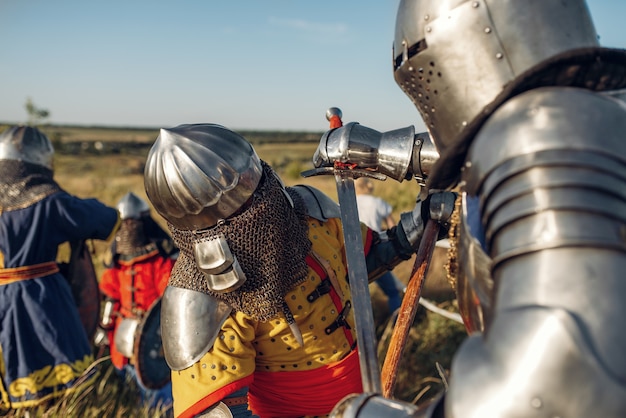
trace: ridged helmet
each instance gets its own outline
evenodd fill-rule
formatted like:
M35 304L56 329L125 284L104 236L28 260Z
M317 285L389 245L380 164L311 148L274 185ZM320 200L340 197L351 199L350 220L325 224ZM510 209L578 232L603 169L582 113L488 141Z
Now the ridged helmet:
M26 126L13 126L0 134L0 160L13 160L26 162L38 165L53 170L53 162L54 150L52 144L46 135L34 127Z
M148 155L144 175L145 189L148 197L159 214L179 230L195 230L207 228L217 224L219 220L228 218L244 205L256 189L262 176L261 161L250 143L240 135L220 125L214 124L187 124L168 129L161 129L158 137Z
M559 66L564 70L557 76L538 78L535 84L570 85L587 82L581 77L575 78L577 67L585 68L596 63L596 56L591 57L590 51L599 49L597 34L584 0L562 1L529 0L523 1L456 0L401 0L397 14L393 52L393 69L396 82L418 109L441 156L438 167L449 165L449 154L461 153L469 132L501 102L512 95L523 78L527 79L547 64ZM462 155L454 161L457 165L463 161Z
M117 205L117 208L120 214L121 220L130 219L140 219L145 216L149 215L150 208L147 202L140 198L132 192L129 192L121 198Z

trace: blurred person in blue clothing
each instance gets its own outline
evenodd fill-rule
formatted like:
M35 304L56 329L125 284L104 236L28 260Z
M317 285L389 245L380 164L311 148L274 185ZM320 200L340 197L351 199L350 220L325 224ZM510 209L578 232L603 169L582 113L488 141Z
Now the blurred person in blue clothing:
M374 186L371 180L366 177L362 177L356 180L355 185L356 197L360 221L378 233L391 228L396 225L392 212L393 208L390 204L380 197L373 195ZM390 316L400 307L402 302L402 290L406 286L389 270L375 281L387 297L387 304Z
M92 377L89 367L93 361L92 348L80 318L69 283L60 272L56 259L59 244L94 239L106 240L112 235L118 223L118 211L94 199L80 199L64 191L53 179L53 148L48 138L35 127L13 126L0 134L0 379L1 409L10 409L34 407L73 391L81 378L88 382Z

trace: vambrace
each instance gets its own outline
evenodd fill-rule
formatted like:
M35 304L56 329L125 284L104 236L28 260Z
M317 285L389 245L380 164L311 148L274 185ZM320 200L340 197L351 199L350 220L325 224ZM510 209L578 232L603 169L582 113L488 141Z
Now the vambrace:
M411 246L402 228L397 225L388 230L378 233L373 231L373 237L372 248L366 256L366 264L368 272L369 281L371 282L377 279L387 271L392 269L401 262L410 259L415 251Z
M626 279L626 176L626 108L623 103L606 95L576 88L540 88L517 96L498 109L480 131L470 149L463 175L467 195L478 198L486 251L492 260L491 273L494 283L492 322L486 324L484 334L471 336L461 347L453 362L451 387L446 397L446 417L554 417L623 416L626 408L626 333L622 325L626 314Z

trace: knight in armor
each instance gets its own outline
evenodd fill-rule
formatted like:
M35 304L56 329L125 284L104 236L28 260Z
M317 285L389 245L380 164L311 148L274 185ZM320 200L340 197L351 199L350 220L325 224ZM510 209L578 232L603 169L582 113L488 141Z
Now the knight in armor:
M462 198L452 218L449 272L456 285L460 309L470 335L457 352L452 364L449 390L427 406L418 408L372 394L350 396L336 407L333 416L444 417L626 417L626 333L621 325L626 313L623 297L626 293L626 102L626 51L601 47L585 1L479 1L402 0L399 5L393 49L395 80L418 108L440 156L426 182L430 190L460 189ZM400 159L391 151L420 143L410 134L390 145L381 133L358 125L326 132L314 157L315 166L328 166L346 154L343 162L381 172L400 181L420 173L421 155L415 151ZM404 176L397 176L390 167L409 167Z
M137 376L136 365L141 359L135 358L136 335L139 325L149 311L162 296L168 281L177 253L168 234L151 218L149 204L132 192L128 192L118 203L117 208L120 214L121 224L116 233L110 249L111 260L106 263L100 282L100 290L104 298L102 319L100 323L100 340L109 343L111 361L121 377L132 379L141 392L142 398L148 405L167 409L172 403L170 380L164 382L149 380L145 382ZM154 370L143 370L146 379L159 376ZM148 368L159 367L156 363L147 363ZM101 338L106 330L106 339ZM147 356L151 353L138 353Z
M249 415L281 417L326 415L342 397L362 390L354 319L338 205L318 190L307 186L285 187L275 171L259 158L251 144L235 132L217 124L192 124L162 129L148 156L145 171L145 186L148 197L157 211L166 219L174 241L180 252L164 294L161 320L165 356L171 369L175 416L180 417L240 417ZM361 230L370 276L375 278L415 252L421 237L430 201L418 202L414 211L405 214L398 226L381 235L362 225ZM447 193L448 215L452 212L454 196Z
M57 260L58 247L63 243L93 239L106 240L112 235L118 222L118 211L94 199L80 199L64 191L53 179L53 147L48 138L36 128L27 126L13 126L0 134L0 374L1 379L0 400L3 409L10 409L34 407L76 390L78 380L89 382L95 377L88 369L93 360L92 348L78 311L68 280L61 274Z

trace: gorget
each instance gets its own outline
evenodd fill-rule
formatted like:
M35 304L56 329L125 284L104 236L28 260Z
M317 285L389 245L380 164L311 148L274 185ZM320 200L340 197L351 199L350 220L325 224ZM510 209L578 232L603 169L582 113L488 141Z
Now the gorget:
M308 273L306 258L311 248L311 243L308 238L308 227L305 205L298 193L288 188L287 191L293 202L293 207L285 194L285 190L273 170L266 163L262 162L264 174L258 187L245 210L209 229L196 231L181 230L169 224L175 244L180 250L180 254L171 274L169 285L190 289L206 293L229 304L236 311L240 311L260 321L267 321L285 312L284 296L296 285L305 281ZM231 251L237 259L247 279L241 287L231 293L216 293L209 289L204 275L197 267L193 253L194 244L220 235L224 235Z
M54 181L52 170L42 166L26 162L14 160L0 160L0 213L24 208L28 207L50 195L62 190L58 184Z

